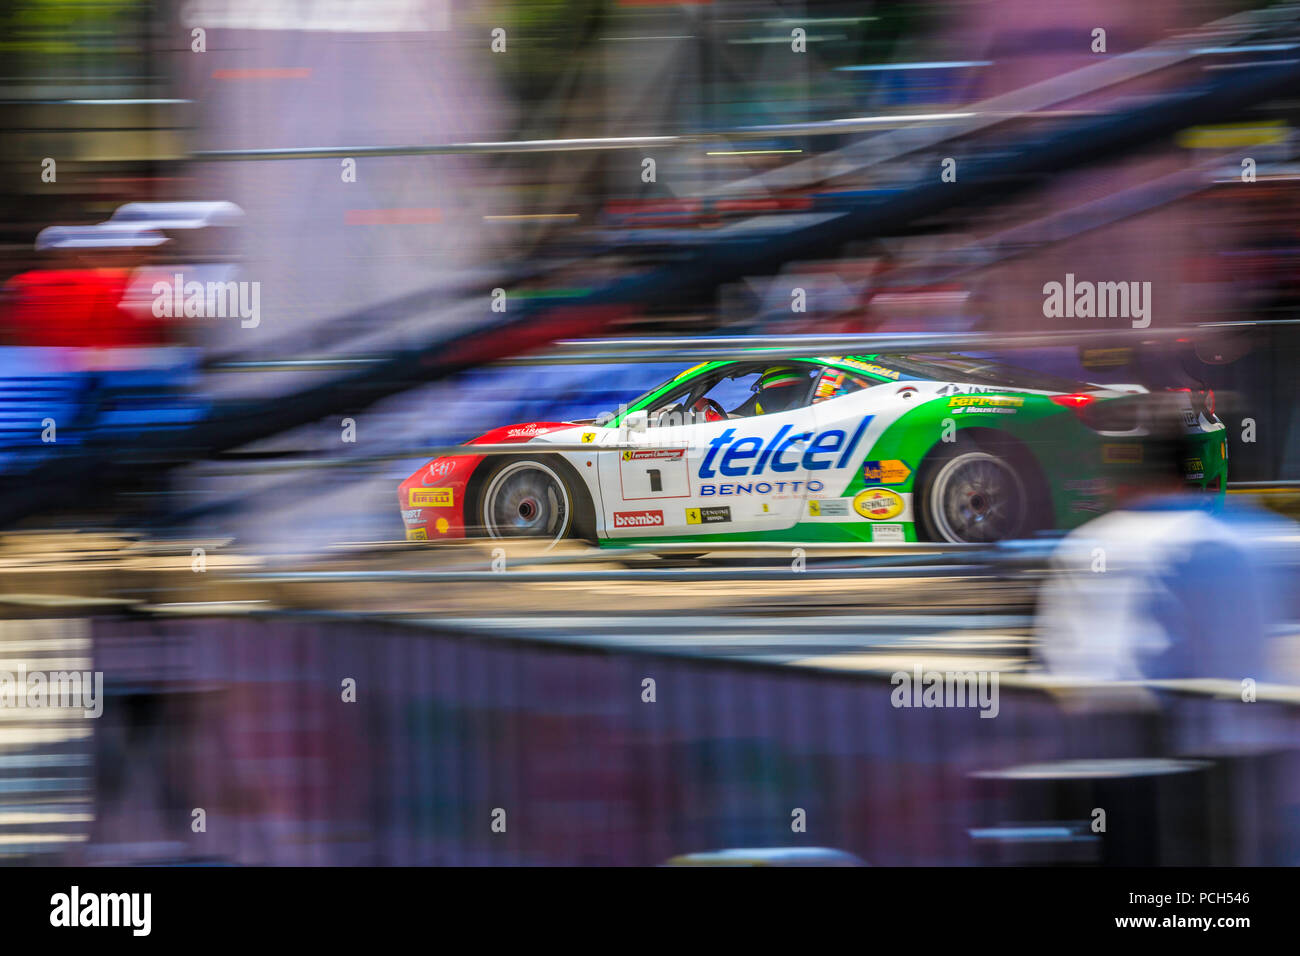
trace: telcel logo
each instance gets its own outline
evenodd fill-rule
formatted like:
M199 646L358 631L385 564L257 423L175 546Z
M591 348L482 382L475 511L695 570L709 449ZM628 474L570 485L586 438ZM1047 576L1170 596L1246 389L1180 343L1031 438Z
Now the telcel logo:
M795 426L786 424L764 445L764 438L749 435L735 440L735 428L729 428L711 441L698 473L701 478L709 479L719 474L728 477L758 476L769 468L775 472L793 472L801 466L810 471L845 468L873 416L865 416L850 438L844 430L832 429L818 433L806 432L791 434ZM808 442L801 458L787 459L787 451L798 442ZM714 462L722 453L718 470L714 471ZM757 459L751 466L750 461Z

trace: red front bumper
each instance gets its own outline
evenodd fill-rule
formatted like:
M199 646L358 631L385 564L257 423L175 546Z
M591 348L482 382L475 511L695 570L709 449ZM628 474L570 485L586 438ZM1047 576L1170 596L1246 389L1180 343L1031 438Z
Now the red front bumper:
M473 471L484 458L481 456L456 456L436 459L423 466L398 486L398 502L407 540L429 540L443 538L464 538L466 534L465 505L467 488Z
M431 460L398 485L398 500L407 540L429 540L466 537L468 524L466 510L467 493L473 474L485 457L481 455L456 455ZM524 444L541 434L572 427L575 423L555 422L538 422L500 427L477 438L466 444Z

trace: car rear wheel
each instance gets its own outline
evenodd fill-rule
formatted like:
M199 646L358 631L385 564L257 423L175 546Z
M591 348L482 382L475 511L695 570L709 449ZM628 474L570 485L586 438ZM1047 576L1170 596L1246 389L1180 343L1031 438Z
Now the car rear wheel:
M560 463L527 458L516 458L501 462L485 482L479 504L479 518L484 534L492 538L537 538L553 543L575 534L585 523L586 496L577 486L577 482Z
M1026 534L1030 528L1035 508L1030 490L1011 458L973 444L963 443L932 460L923 484L922 515L925 528L931 539L956 543L987 543Z

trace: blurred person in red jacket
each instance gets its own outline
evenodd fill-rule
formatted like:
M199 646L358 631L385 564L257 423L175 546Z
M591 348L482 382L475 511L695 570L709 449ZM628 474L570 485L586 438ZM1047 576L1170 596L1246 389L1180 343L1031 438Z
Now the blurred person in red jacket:
M15 275L5 284L0 312L0 344L36 347L90 348L143 348L168 344L170 332L165 322L128 313L122 306L124 294L133 271L145 263L153 249L169 240L160 232L128 226L100 226L55 226L46 228L37 236L36 249L50 258L46 266Z
M172 202L132 202L119 207L102 226L156 231L166 235L169 241L166 247L167 262L149 262L136 269L125 290L122 306L130 315L145 323L166 321L174 342L198 346L213 340L215 328L212 323L188 321L177 308L171 318L155 318L153 313L160 297L154 288L160 282L171 288L174 282L199 282L210 288L211 283L227 284L239 280L239 269L230 255L236 244L236 228L245 216L238 205L228 201L176 201Z

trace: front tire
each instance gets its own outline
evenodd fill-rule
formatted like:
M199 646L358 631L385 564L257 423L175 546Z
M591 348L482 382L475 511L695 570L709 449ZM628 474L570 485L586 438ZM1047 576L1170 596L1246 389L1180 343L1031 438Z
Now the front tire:
M1032 529L1036 516L1035 483L1025 478L1013 457L969 441L961 441L935 455L928 464L922 481L921 508L922 524L930 540L958 543L988 543L1024 535Z
M550 545L570 536L587 537L589 499L578 478L559 460L520 457L502 460L483 480L476 510L478 520L484 536L495 539L516 538L533 538L548 541Z

